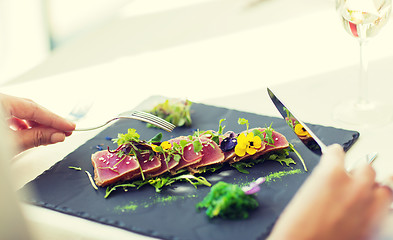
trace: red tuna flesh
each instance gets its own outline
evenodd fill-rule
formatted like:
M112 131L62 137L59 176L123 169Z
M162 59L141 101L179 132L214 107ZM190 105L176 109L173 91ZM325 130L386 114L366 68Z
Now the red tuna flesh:
M171 171L172 174L176 174L177 171L183 168L187 167L196 163L200 162L203 156L204 155L200 152L196 153L194 150L194 147L192 143L190 143L184 147L183 154L182 158L180 160L178 165L174 167ZM177 142L178 143L183 139L187 140L189 138L183 137L178 138L172 139L172 140Z
M289 147L289 143L284 135L281 134L273 130L272 137L274 140L274 146L273 146L266 144L266 148L263 151L259 152L252 156L253 159L256 159L262 155L263 155L269 152L282 149L285 149ZM262 131L265 129L259 129ZM265 137L265 133L263 133L264 135Z
M149 159L149 153L144 153L146 154L141 154L141 159L138 159L144 176L148 175L148 174L156 171L161 168L162 163L159 157L160 156L154 155L152 159ZM127 180L133 179L137 177L141 176L141 175L140 171L138 171Z
M225 156L224 158L224 153L222 152L220 148L213 140L209 139L203 139L202 145L203 147L201 151L203 155L202 160L197 163L191 165L190 167L196 169L200 167L206 166L210 165L224 162Z
M116 155L118 154L108 152L107 150L103 150L95 153L92 156L92 162L94 169L94 178L96 185L101 186L106 186L115 183L115 182L128 180L132 176L139 172L139 164L135 157L125 156L121 158Z
M158 176L165 173L169 171L179 164L179 162L174 160L173 157L168 161L170 162L166 162L165 158L163 154L158 154L158 158L160 159L161 164L160 168L155 171L150 172L146 174L146 177L153 177Z

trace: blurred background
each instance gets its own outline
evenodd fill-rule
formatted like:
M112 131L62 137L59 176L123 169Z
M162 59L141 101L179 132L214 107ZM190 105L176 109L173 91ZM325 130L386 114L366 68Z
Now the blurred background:
M119 9L125 6L133 0L82 0L84 1L72 0L65 1L57 0L0 0L0 84L15 77L39 64L50 55L53 51L67 43L80 37L105 23L117 13Z
M302 0L298 1L276 0L136 0L70 0L66 1L56 0L0 0L0 84L5 83L11 79L19 78L14 83L25 80L22 75L29 72L29 78L40 78L50 75L85 67L88 61L91 65L101 63L123 56L127 56L146 51L166 48L211 38L258 27L274 22L288 21L292 18L303 16L333 8L334 0ZM44 63L45 69L39 68L35 70L38 74L30 71L40 64ZM272 16L266 17L266 11L277 12ZM278 13L276 9L278 5L282 6ZM79 52L78 58L73 51ZM129 32L123 32L126 27Z

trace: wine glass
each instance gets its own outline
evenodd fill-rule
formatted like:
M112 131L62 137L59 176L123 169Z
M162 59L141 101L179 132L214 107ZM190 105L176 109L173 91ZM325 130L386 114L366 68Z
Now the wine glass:
M368 91L367 87L368 79L368 60L365 53L365 48L367 43L370 38L374 37L387 22L391 12L392 6L392 0L336 0L336 8L341 18L345 30L359 41L360 49L359 95L357 99L343 103L337 106L334 111L334 118L343 122L356 125L383 125L389 123L393 116L393 106L389 106L389 103L384 103L375 101L371 101L368 97Z

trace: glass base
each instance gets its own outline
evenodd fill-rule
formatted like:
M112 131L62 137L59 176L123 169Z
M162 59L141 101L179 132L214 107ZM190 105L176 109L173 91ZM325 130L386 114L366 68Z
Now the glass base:
M349 101L340 104L334 109L333 118L340 121L344 123L355 125L364 126L382 126L391 123L393 119L393 105L380 102L363 102L353 101Z

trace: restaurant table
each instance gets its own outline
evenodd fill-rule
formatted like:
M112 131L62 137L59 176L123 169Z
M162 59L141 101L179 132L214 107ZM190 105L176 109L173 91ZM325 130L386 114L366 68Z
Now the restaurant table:
M333 108L342 101L357 96L358 60L358 43L345 32L334 9L334 2L329 0L217 0L171 1L136 0L105 25L57 50L43 63L0 87L0 92L30 98L51 110L65 117L76 104L92 103L92 107L85 117L77 122L78 126L93 125L126 110L132 109L149 97L157 95L176 98L185 98L196 102L270 116L280 116L266 93L266 87L271 87L305 122L358 131L361 137L347 153L346 163L350 164L370 152L378 152L378 157L373 166L377 173L377 179L381 180L393 174L393 163L390 151L390 138L393 131L393 121L383 126L355 126L336 121L332 116ZM23 203L23 209L36 237L40 239L105 239L110 238L149 239L142 235ZM15 157L11 167L17 189L21 187L101 131L102 129L89 132L75 132L62 143L29 150ZM391 20L369 44L369 89L370 97L393 104L391 93L393 86L393 24ZM383 227L381 238L393 237L393 214L390 215Z

